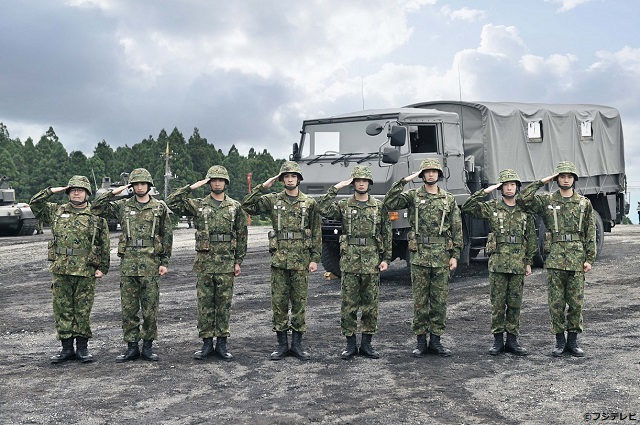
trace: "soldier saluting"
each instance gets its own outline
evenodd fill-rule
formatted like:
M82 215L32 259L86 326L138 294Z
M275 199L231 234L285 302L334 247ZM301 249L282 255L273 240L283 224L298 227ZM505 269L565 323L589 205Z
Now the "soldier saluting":
M443 176L442 166L437 158L427 158L421 162L420 170L394 183L386 195L384 203L389 210L407 208L409 221L412 229L408 236L410 255L412 289L414 301L413 330L417 337L417 347L413 352L413 356L422 356L428 352L442 356L450 356L450 350L442 345L440 339L445 330L447 304L450 276L450 272L456 269L463 243L461 214L453 195L438 187L437 181ZM423 180L424 186L403 192L404 185L418 177ZM431 336L427 345L427 332Z
M122 229L118 246L118 256L120 257L122 324L124 338L128 348L116 358L116 362L134 360L142 356L145 360L158 361L158 356L153 352L152 343L157 337L157 321L159 302L159 277L167 274L173 239L171 222L167 206L162 202L151 197L149 193L153 185L153 181L149 172L143 168L136 168L130 174L129 184L104 193L94 201L92 212L105 218L116 218L121 223ZM114 201L113 198L131 187L134 191L134 197ZM139 340L143 339L143 346L140 352ZM138 315L140 311L142 316L142 324Z
M489 276L491 309L491 332L494 336L494 342L488 353L492 355L497 355L504 350L523 357L528 351L519 344L517 337L519 335L521 306L523 297L524 277L531 275L531 264L537 249L537 238L533 216L524 212L522 208L516 205L516 198L522 183L516 171L507 168L498 174L498 183L476 192L462 205L462 211L475 217L487 219L491 231L486 246L486 251L489 256ZM498 189L503 193L501 199L481 201L489 194ZM506 346L504 340L504 332L507 334Z
M225 190L230 181L227 169L220 165L210 167L204 179L179 189L168 197L167 203L172 210L179 211L193 218L196 231L196 257L193 269L197 273L198 325L199 335L203 340L202 349L193 354L195 359L202 359L215 353L225 360L230 360L234 357L227 351L227 339L230 335L229 321L233 293L234 277L240 275L242 262L247 252L247 215L241 208L240 203L225 194ZM191 192L207 183L211 191L207 197L195 199L190 196ZM213 337L216 337L215 350L213 346Z
M558 357L566 351L577 357L585 356L583 350L578 346L577 335L583 331L583 320L584 286L585 276L591 269L596 257L596 228L593 207L589 199L575 192L574 186L578 178L576 165L568 161L562 161L556 167L554 174L532 183L523 190L517 201L518 205L541 216L548 231L545 240L545 249L548 253L544 264L547 270L548 302L552 329L556 336L556 343L551 355ZM536 190L553 180L557 181L559 189L553 193L536 194ZM565 309L568 305L567 313L565 318Z
M371 170L364 166L355 166L350 178L340 182L329 189L328 193L318 198L321 216L342 221L343 232L340 238L341 259L340 263L341 277L341 327L347 341L346 349L341 354L342 359L348 359L358 352L366 357L379 358L379 353L371 345L372 336L377 332L378 310L380 286L380 272L386 271L391 260L391 225L382 202L369 195L369 191L374 182ZM349 185L354 185L355 195L337 202L333 201L339 190ZM361 342L359 350L356 342L357 323L357 313L361 309Z
M96 280L103 277L108 271L110 263L108 226L106 220L99 218L92 214L88 198L92 193L89 181L85 176L73 176L65 187L47 188L37 193L30 201L31 207L38 220L50 224L53 237L49 244L48 259L51 263L50 270L53 275L52 291L53 311L58 338L61 340L62 350L51 358L51 363L59 363L76 357L83 362L90 362L94 359L88 349L88 339L92 337L90 315L94 300ZM69 202L62 204L46 202L52 195L63 192L68 195ZM74 351L74 337L76 342L76 350Z
M310 356L303 348L301 343L303 334L306 330L306 311L308 292L308 273L317 271L317 263L320 259L322 241L319 209L315 200L301 192L298 187L303 178L299 164L292 161L285 161L281 166L279 174L256 186L243 200L242 207L248 214L269 214L273 228L269 233L269 250L271 254L271 269L272 317L273 329L277 335L278 346L271 356L271 360L279 360L286 356L289 351L301 360L309 360ZM278 193L266 193L277 179L285 184L285 190ZM292 329L292 340L290 350L288 344L288 329ZM289 305L291 305L291 315L289 324Z

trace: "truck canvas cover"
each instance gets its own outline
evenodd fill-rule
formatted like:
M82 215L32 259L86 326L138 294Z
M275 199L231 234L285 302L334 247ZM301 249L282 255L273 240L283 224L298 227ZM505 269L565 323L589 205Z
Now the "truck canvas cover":
M524 183L540 179L552 174L557 163L564 160L575 162L580 178L599 176L605 178L610 175L624 175L624 152L621 119L617 109L605 106L585 104L551 104L488 102L435 101L409 105L410 108L425 108L458 113L463 132L465 155L474 155L475 165L482 168L482 182L495 184L499 171L508 168L516 169Z

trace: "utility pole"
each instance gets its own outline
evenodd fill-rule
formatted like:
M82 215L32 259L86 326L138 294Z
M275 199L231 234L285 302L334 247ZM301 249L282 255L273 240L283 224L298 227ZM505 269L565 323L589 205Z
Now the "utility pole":
M168 196L168 192L169 182L172 178L172 175L169 164L169 159L173 157L174 156L170 155L169 144L167 140L165 155L165 162L164 185L164 199L166 200Z

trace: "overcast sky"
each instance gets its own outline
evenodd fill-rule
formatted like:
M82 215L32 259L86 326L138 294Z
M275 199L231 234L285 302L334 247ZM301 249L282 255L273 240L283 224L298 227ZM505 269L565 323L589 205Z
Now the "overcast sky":
M621 111L626 141L626 162L630 185L640 189L640 58L639 0L307 0L303 1L227 0L2 0L0 34L0 117L13 137L38 139L51 125L68 151L81 150L90 156L96 144L104 139L113 147L135 144L148 136L176 127L188 138L197 126L201 135L226 153L233 143L245 155L250 147L269 150L275 157L286 158L299 135L302 120L366 109L394 107L427 100L451 99L553 103L597 103L616 107Z

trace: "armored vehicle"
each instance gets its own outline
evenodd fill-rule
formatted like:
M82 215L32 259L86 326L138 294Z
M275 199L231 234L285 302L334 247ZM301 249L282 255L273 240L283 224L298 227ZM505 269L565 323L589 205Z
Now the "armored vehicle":
M0 236L32 236L36 228L37 221L30 207L27 203L20 203L16 202L15 190L8 184L9 177L0 177Z
M563 160L575 162L579 173L576 190L591 200L596 212L598 253L602 250L604 235L628 213L622 125L619 113L615 108L597 105L532 104L520 103L441 101L415 104L403 108L362 111L326 118L303 121L300 142L294 144L291 159L299 163L304 177L300 188L306 193L316 196L327 192L330 186L348 177L356 165L368 165L374 174L371 194L382 199L394 182L413 173L425 158L438 158L443 166L444 175L438 185L453 194L460 206L473 192L497 182L499 172L504 169L515 169L521 177L523 185L553 174L556 164ZM465 263L483 251L489 231L487 222L463 215L464 246L461 262ZM339 275L339 254L338 237L341 232L341 222L323 219L323 242L322 263L326 270ZM393 257L408 260L407 235L409 230L406 210L389 212L394 232ZM543 245L545 229L541 219L536 218L540 249L535 261L539 266L544 263ZM558 188L553 181L542 189L551 192ZM418 187L423 183L416 180L407 184L406 189ZM344 188L338 196L350 196L354 191Z

